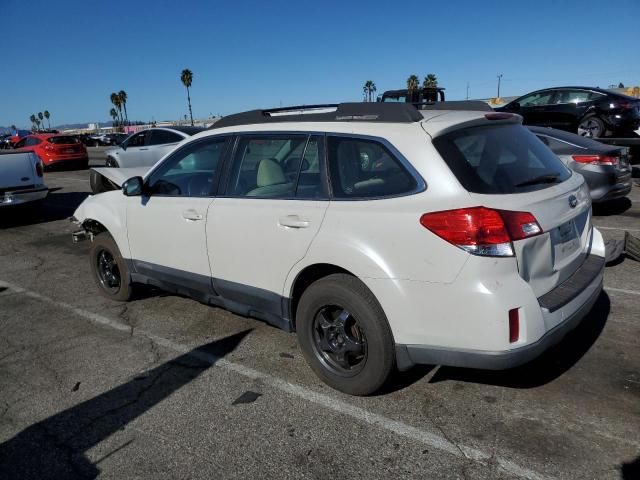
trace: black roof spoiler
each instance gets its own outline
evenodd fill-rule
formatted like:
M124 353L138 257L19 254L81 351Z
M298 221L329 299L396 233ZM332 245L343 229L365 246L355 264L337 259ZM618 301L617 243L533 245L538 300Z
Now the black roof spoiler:
M462 111L484 111L493 112L494 110L486 103L482 101L468 100L463 101L454 101L430 102L412 103L418 110L439 110Z

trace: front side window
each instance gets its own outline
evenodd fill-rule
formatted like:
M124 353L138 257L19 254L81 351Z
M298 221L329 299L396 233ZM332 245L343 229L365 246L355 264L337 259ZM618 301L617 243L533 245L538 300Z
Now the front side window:
M417 187L416 180L386 146L377 141L354 138L329 136L328 141L328 156L331 182L334 198L359 198L393 196L409 193Z
M547 105L551 103L551 99L554 93L553 91L542 91L544 92L539 92L528 95L518 100L519 105L522 107L530 107Z
M165 130L156 130L152 132L150 145L157 145L174 143L178 143L183 140L183 137L173 132Z
M295 196L297 183L308 136L303 134L279 135L268 135L243 136L239 139L232 166L227 188L227 195L234 197L291 198Z
M224 137L195 142L180 149L167 158L152 174L148 184L151 195L198 197L206 197L214 194L222 163L223 156L229 140Z
M127 142L127 148L136 147L141 147L145 146L146 139L150 136L151 132L149 131L144 131L136 134L131 137Z

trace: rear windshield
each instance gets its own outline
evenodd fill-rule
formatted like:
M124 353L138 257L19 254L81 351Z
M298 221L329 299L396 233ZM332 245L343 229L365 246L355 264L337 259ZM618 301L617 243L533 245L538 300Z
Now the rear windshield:
M79 141L77 137L71 136L54 136L56 137L51 137L46 140L50 143L55 144L75 144L79 143Z
M553 153L532 133L521 125L505 124L459 129L436 138L432 142L458 180L469 192L485 194L503 194L520 193L543 189L564 181L570 177L571 173Z

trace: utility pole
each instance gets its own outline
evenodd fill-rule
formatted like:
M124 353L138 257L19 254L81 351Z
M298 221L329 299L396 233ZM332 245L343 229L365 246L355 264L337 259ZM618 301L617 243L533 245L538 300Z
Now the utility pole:
M500 98L500 87L501 79L503 75L502 74L498 74L497 76L498 80L497 97L498 98Z
M466 89L466 100L469 100L469 83L467 80Z

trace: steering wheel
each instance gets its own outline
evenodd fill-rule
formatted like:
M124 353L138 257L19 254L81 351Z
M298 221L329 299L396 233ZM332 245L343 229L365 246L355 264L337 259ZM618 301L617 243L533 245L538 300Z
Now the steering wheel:
M162 194L167 195L181 195L182 193L180 187L174 183L161 179L153 185L153 189L154 193Z

